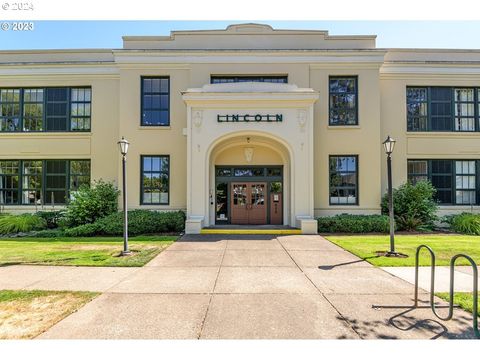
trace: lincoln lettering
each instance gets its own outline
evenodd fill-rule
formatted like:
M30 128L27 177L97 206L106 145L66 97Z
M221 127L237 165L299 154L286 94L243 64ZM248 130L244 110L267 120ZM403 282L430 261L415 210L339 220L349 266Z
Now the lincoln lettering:
M217 115L217 122L283 122L283 114L257 114L253 115L249 114L230 114L228 115Z

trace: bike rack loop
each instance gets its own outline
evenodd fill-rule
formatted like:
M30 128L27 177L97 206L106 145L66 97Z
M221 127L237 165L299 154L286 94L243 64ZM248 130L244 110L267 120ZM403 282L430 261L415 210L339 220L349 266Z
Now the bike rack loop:
M460 258L464 258L469 261L473 271L473 309L472 313L473 317L473 329L476 337L480 339L480 332L478 328L478 272L477 265L470 256L463 254L458 254L452 257L450 261L450 277L449 300L449 311L447 317L443 318L437 314L434 301L435 273L435 255L432 249L426 245L421 245L416 248L415 267L415 283L414 306L416 309L418 306L418 286L419 264L419 254L423 247L428 250L431 256L431 274L430 297L430 304L432 311L436 317L444 321L451 320L453 316L454 283L454 269L456 260Z

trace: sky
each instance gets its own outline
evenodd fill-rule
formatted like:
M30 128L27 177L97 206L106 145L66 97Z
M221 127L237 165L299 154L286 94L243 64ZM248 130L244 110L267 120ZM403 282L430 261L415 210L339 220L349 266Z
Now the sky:
M101 48L122 48L122 35L169 35L171 30L223 29L230 24L235 23L253 22L268 24L275 28L286 29L293 29L328 30L331 35L377 35L377 48L447 48L480 49L480 21L275 21L249 20L241 21L237 20L227 21L115 21L34 21L34 31L0 31L0 50L37 49Z

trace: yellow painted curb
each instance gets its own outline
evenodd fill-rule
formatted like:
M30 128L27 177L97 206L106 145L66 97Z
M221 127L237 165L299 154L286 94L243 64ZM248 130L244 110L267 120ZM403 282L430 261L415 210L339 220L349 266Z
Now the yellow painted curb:
M250 234L252 235L259 234L286 235L298 235L302 234L300 229L202 229L200 233L203 234Z

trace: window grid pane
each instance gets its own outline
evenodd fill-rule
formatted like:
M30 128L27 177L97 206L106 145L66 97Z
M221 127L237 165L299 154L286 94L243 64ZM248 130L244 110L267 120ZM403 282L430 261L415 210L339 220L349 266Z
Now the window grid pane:
M330 106L329 111L329 125L358 125L357 113L357 77L330 77L329 82L329 102Z
M72 131L90 131L91 127L91 88L72 88L71 91L70 127Z
M11 205L18 204L19 196L19 184L20 172L19 161L5 160L7 161L0 161L0 204L5 205Z
M20 131L21 109L20 95L21 89L11 89L5 88L0 90L0 131L5 132L11 132Z
M169 79L168 77L159 77L157 78L142 78L142 107L141 111L142 115L141 124L143 126L167 126L170 124L169 113L170 108Z
M160 204L167 205L169 202L169 156L142 156L142 179L141 183L142 191L142 195L141 204Z
M41 189L42 191L42 172L43 166L42 161L35 160L33 161L23 161L22 172L22 204L35 204L40 205L42 202Z
M407 127L408 131L426 131L427 127L428 119L427 120L428 113L427 88L419 87L407 87Z
M44 93L43 89L24 89L23 95L23 131L43 131L44 102Z
M455 167L456 173L455 180L455 199L456 204L476 204L476 174L475 161L455 161Z
M69 189L71 193L78 190L80 186L85 185L90 185L90 179L91 165L90 160L70 160L70 185Z
M455 119L455 131L475 131L475 108L474 89L470 88L464 88L460 89L456 88L458 89L454 89L454 99L455 103L454 107Z
M413 184L415 184L419 181L423 181L428 180L428 162L424 160L408 160L407 164L408 172L407 177L409 181Z
M63 204L66 202L67 188L67 173L68 165L66 160L46 160L45 163L45 189L44 204Z
M356 156L330 156L329 161L329 168L330 178L329 182L330 186L330 205L358 205L358 185L357 180L358 162Z

